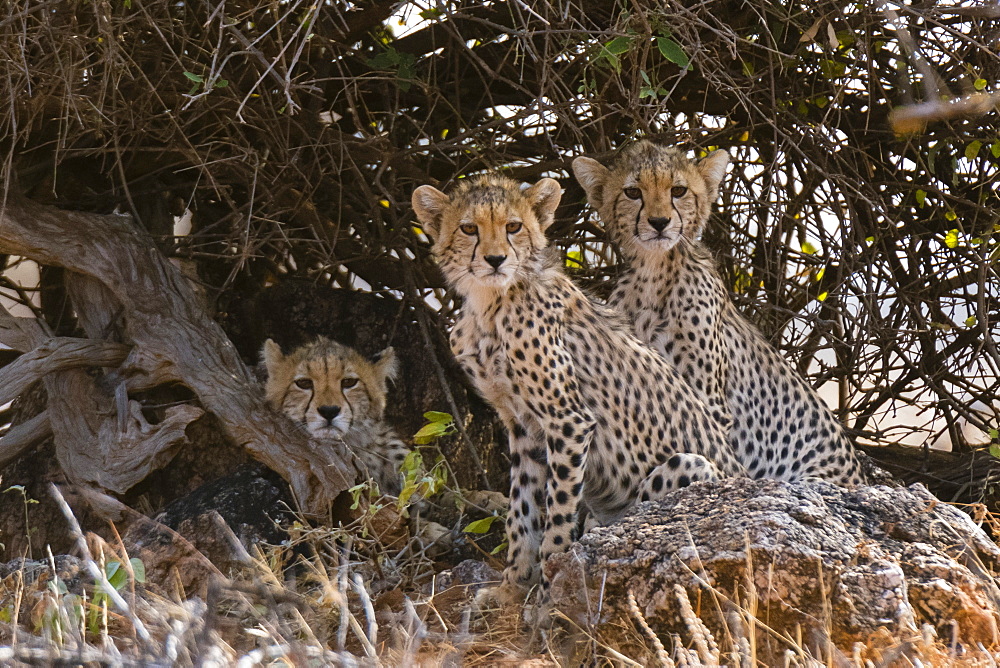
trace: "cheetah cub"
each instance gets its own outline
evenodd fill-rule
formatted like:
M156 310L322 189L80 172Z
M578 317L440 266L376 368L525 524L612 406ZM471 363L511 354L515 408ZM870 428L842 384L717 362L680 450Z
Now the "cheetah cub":
M278 344L269 339L264 343L263 356L268 376L265 389L267 399L274 408L283 412L306 430L314 440L345 450L346 459L354 463L358 482L373 478L382 493L398 495L401 485L400 466L410 450L390 427L383 422L388 382L396 377L398 365L393 348L387 348L369 360L353 349L321 336L285 356Z
M601 524L617 519L631 504L691 482L744 472L725 444L725 434L673 368L633 336L626 323L594 303L562 272L560 258L548 249L545 234L562 195L558 182L547 178L525 189L504 176L488 175L464 180L449 196L428 185L415 189L411 203L424 230L434 239L433 251L449 284L465 299L451 336L452 350L483 396L494 406L509 434L511 468L510 509L506 526L510 549L502 585L490 595L504 601L520 600L526 588L537 582L546 558L569 547L581 505ZM549 585L542 574L543 601Z
M688 160L682 152L641 140L625 148L609 168L583 156L573 161L573 171L602 220L610 238L618 244L628 265L609 301L631 319L637 335L667 359L708 403L716 419L728 428L731 447L753 477L787 480L820 479L850 486L864 482L860 464L841 424L817 394L793 368L735 308L714 262L700 238L729 161L729 154L719 149L699 161Z

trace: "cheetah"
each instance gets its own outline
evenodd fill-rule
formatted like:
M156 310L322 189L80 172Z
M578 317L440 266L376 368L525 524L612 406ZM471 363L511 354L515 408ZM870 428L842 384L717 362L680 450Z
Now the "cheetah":
M382 493L398 496L401 486L400 466L410 450L384 420L388 382L396 378L398 366L394 351L390 346L369 360L353 349L321 336L285 356L278 344L269 338L265 343L262 354L267 372L265 391L268 402L306 430L315 441L340 449L354 465L358 483L372 478Z
M727 152L718 149L697 162L687 159L681 151L642 140L623 149L610 168L584 156L574 160L571 167L612 240L619 246L628 266L608 300L631 320L638 337L661 353L704 398L716 420L728 430L730 446L752 477L785 480L820 479L848 486L862 484L864 475L854 448L837 418L792 366L736 308L709 252L700 239L730 158Z
M430 186L420 186L412 195L412 206L423 230L434 240L433 252L448 284L465 300L450 336L451 349L481 394L495 408L508 432L511 469L510 508L507 519L508 559L501 585L490 595L494 600L515 601L540 580L544 602L548 586L543 567L549 556L568 548L576 531L579 510L586 510L593 520L603 524L618 518L634 503L690 483L743 473L743 468L727 448L724 434L704 405L670 365L633 335L626 321L589 299L562 271L560 257L547 246L546 233L562 194L557 181L546 178L523 190L515 180L492 174L463 180L449 196Z

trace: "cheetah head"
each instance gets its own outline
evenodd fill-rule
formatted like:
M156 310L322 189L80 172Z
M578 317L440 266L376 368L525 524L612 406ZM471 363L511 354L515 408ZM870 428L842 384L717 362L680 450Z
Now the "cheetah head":
M338 439L364 423L380 421L384 415L388 382L397 375L397 360L391 346L369 360L353 349L319 336L315 341L285 355L278 344L269 338L264 345L263 356L268 375L265 391L270 404L304 427L313 438L323 440Z
M590 158L581 157L574 160L572 166L575 177L585 190L590 203L598 212L611 238L630 256L667 251L683 240L692 241L699 237L707 220L729 161L728 152L718 149L697 162L686 158L683 152L644 140L632 144L623 149L609 168Z
M449 283L467 298L484 290L494 291L506 289L529 272L539 253L548 244L544 232L551 224L561 197L561 188L555 180L546 178L529 187L522 188L518 182L495 173L463 180L450 196L428 185L420 186L412 194L413 209L425 232L434 239L433 251Z

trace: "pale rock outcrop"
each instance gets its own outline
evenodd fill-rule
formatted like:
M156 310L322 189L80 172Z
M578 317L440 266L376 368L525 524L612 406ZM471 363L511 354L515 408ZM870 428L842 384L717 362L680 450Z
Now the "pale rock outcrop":
M638 505L623 521L588 532L571 549L547 562L554 606L584 626L624 613L631 592L645 621L663 638L678 633L682 641L693 634L679 599L684 595L719 643L745 644L750 631L756 643L780 654L790 645L779 634L814 647L832 644L849 654L855 642L865 642L876 632L904 638L932 625L943 639L990 646L997 642L1000 593L992 574L1000 563L1000 550L967 514L934 498L919 484L905 489L880 486L846 489L823 483L789 483L732 479L717 483L697 483L662 500ZM759 624L749 629L750 609Z

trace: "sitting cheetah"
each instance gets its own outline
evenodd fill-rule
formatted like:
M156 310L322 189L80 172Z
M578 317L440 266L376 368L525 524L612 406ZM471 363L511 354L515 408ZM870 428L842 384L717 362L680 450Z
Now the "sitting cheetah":
M510 510L507 521L509 555L502 586L491 593L495 599L514 600L539 579L540 567L550 555L568 548L581 505L602 524L618 518L634 502L695 481L743 473L743 468L725 445L725 435L706 408L669 364L633 336L626 322L588 299L561 270L560 257L548 249L545 234L562 194L557 182L548 178L522 190L516 182L498 174L466 179L449 196L428 185L415 189L411 202L424 231L434 239L433 251L449 284L465 299L451 336L452 350L481 393L495 408L508 430L511 462ZM543 600L548 585L542 574Z
M850 486L864 482L860 464L841 424L818 395L750 322L737 311L710 254L699 239L730 158L725 151L715 151L696 163L678 151L641 140L623 150L610 169L589 158L578 158L572 163L574 174L603 220L610 238L618 244L629 265L609 300L632 320L637 336L658 350L704 398L718 421L729 429L729 439L733 449L752 477L791 480L817 478Z
M270 339L265 342L262 354L268 374L265 391L270 404L304 427L312 439L346 449L347 459L355 465L358 482L373 478L382 493L398 495L401 487L400 465L410 450L383 420L386 405L387 383L397 375L397 363L393 349L388 347L369 361L353 349L322 337L285 356L279 345Z

